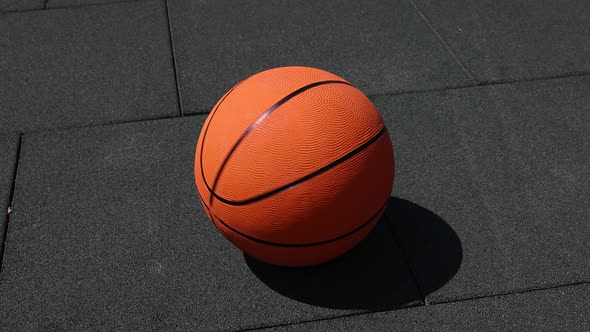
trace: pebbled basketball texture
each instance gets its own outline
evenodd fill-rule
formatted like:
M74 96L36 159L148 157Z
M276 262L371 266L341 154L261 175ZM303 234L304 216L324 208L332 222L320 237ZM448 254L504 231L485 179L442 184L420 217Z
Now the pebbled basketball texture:
M204 124L197 143L194 168L196 184L202 205L218 230L230 241L247 254L264 262L284 266L307 266L320 264L336 258L354 247L373 229L383 212L392 188L394 176L394 161L392 143L380 115L368 98L354 86L338 76L318 69L305 67L281 67L260 72L239 83L226 93L215 105Z

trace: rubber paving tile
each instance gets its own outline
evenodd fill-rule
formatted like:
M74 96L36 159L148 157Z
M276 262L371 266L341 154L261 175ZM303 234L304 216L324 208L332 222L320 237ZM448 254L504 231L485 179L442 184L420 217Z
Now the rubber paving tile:
M383 115L391 135L396 155L396 176L393 195L404 200L401 209L394 210L391 219L399 240L413 269L422 291L430 302L448 301L573 283L590 280L590 233L588 197L590 190L590 76L574 78L527 82L450 90L442 92L376 97L374 102ZM443 286L430 280L431 273L438 270L449 281ZM415 205L424 209L407 212ZM431 265L432 257L439 262Z
M144 0L47 0L47 8L54 8L71 7L75 6L94 5L104 4L117 3L125 2L146 1Z
M526 293L441 304L410 309L363 315L267 329L262 331L391 331L395 330L408 331L513 331L586 331L590 329L590 309L586 300L590 294L590 288L588 284L579 285Z
M325 1L298 3L287 1L226 1L204 2L183 0L168 2L174 49L184 113L208 111L219 98L234 85L243 79L258 72L275 67L296 65L320 68L334 73L350 81L368 94L456 85L467 83L468 78L414 9L406 0L386 1L373 1L370 6L353 0L331 2Z
M130 3L7 14L0 21L0 115L5 121L0 122L0 129L6 131L26 131L87 125L177 115L179 111L164 2L152 2Z
M417 6L429 20L434 28L446 41L465 67L480 81L521 79L525 78L553 76L590 71L590 58L588 54L590 47L590 19L590 7L586 0L543 1L515 0L489 0L477 1L463 0L450 2L431 0L415 0Z
M0 137L0 145L1 149L0 158L0 241L3 241L4 237L5 224L7 221L8 210L11 191L13 187L14 171L17 160L17 155L19 140L19 136L16 134L11 135L7 134L2 134ZM1 242L0 245L0 259L2 256Z
M44 0L0 0L0 12L9 12L27 10L42 9L44 6Z
M245 257L217 232L198 202L193 175L194 148L204 116L180 118L49 132L24 135L14 200L14 209L8 231L3 270L0 276L0 329L13 330L55 329L60 330L98 329L103 330L222 330L290 323L374 310L385 310L421 304L421 299L387 223L381 222L365 241L347 255L320 267L301 269L276 268Z

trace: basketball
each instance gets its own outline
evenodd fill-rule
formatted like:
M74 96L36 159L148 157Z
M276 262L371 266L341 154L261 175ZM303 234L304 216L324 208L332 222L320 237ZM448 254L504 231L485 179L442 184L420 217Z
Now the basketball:
M210 112L201 130L196 147L194 172L198 194L206 213L220 233L246 254L263 262L283 266L309 266L325 263L349 251L368 235L382 215L390 196L394 178L394 160L392 143L382 118L372 103L359 89L340 77L319 69L304 67L280 67L260 72L238 83L221 98Z

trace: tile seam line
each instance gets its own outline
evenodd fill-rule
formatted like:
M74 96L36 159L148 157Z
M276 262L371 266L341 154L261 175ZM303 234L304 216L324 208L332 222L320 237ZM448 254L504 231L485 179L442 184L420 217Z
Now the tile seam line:
M459 299L447 300L432 302L431 301L431 305L447 304L468 301L481 300L479 299L498 298L507 297L507 296L524 294L547 291L557 289L590 284L590 280L583 280L569 283L559 284L554 285L535 288L527 288L519 289L512 291L498 293L494 294L490 294L478 296L473 296Z
M14 194L16 187L16 183L21 156L21 150L23 138L23 133L18 133L18 139L15 158L13 174L12 175L12 183L11 185L8 203L8 207L12 209L14 198ZM3 225L3 235L1 239L0 248L0 275L3 267L3 262L6 246L5 248L6 241L8 234L11 213L9 214L7 210L5 213L5 219Z
M426 93L435 92L441 92L489 86L500 85L506 85L523 83L548 81L580 77L590 76L590 71L586 72L572 72L560 75L544 76L535 77L519 79L495 80L483 81L479 83L471 84L449 86L437 88L395 91L380 93L375 93L367 96L371 98L376 97L405 95ZM197 114L203 114L202 112Z
M48 129L33 130L29 131L22 132L23 135L40 134L46 134L55 133L72 130L87 129L94 128L115 126L119 125L158 121L161 120L166 120L177 119L180 117L177 115L167 115L169 116L151 117L141 119L137 119L118 121L107 122L87 125L75 126L67 126ZM185 117L190 117L197 116L203 114L189 114Z
M174 44L173 39L172 25L170 15L169 4L169 0L164 0L166 18L167 22L168 34L169 41L172 60L173 71L175 80L177 100L179 109L179 116L184 116L183 106L182 101L181 95L179 78L177 69L178 67L176 59Z
M428 89L416 90L411 90L371 94L367 95L370 98L393 96L399 96L417 94L436 92L452 91L456 90L498 85L505 85L531 82L555 80L579 77L590 76L590 72L580 72L576 73L572 73L561 76L551 76L526 79L518 79L506 81L490 81L477 84ZM87 125L56 127L58 128L25 131L21 134L36 134L57 132L71 130L109 126L145 122L178 118L178 115L170 115L172 116L147 117L145 118L119 121L114 121ZM188 117L208 115L211 112L203 110L196 113L183 114L183 117Z
M409 272L410 276L412 280L415 285L423 305L427 306L429 305L428 300L424 291L416 276L417 276L416 270L414 266L408 258L407 253L405 249L401 244L392 224L387 220L391 220L389 217L382 221L386 222L385 226L388 230L391 236L393 241L392 245L393 249L399 251L400 254Z
M409 90L404 90L385 92L382 93L366 94L370 98L392 96L399 96L425 93L450 91L473 88L500 85L505 85L535 82L539 82L564 79L588 76L590 76L590 71L583 71L579 72L572 72L556 75L532 77L528 78L499 80L489 80L471 84L453 85L443 87ZM185 115L207 115L211 112L205 109L195 111Z
M447 52L448 52L471 82L477 83L478 82L471 73L462 63L448 43L446 41L437 31L423 12L418 7L414 0L408 0L413 7L421 18L429 28L431 31L439 40L443 45Z
M339 315L332 317L326 317L297 322L281 323L272 325L255 327L251 327L240 329L230 329L229 331L237 332L250 331L254 331L278 327L295 326L300 324L304 324L318 322L341 319L344 318L361 316L371 314L410 309L418 307L424 307L423 303L414 305L405 306L393 309L389 309L368 311L355 312L344 314Z
M237 332L248 331L252 331L275 328L276 327L281 327L294 326L318 322L334 320L351 317L357 317L374 314L399 311L404 310L411 310L416 308L425 307L424 305L414 305L416 306L403 307L390 310L382 310L354 313L332 317L321 318L304 321L271 325L234 330L231 330ZM516 291L514 292L505 293L460 299L444 302L438 302L430 304L430 307L442 304L461 302L465 302L489 298L499 298L513 295L540 292L555 289L564 288L581 285L590 285L590 281L581 281L572 283L534 289Z
M104 7L120 5L130 3L150 2L154 2L158 0L115 0L114 2L100 3L81 4L77 5L63 6L51 6L38 8L20 9L0 11L0 18L2 15L21 14L35 12L52 11L57 10L72 9L76 9L88 7ZM43 0L48 2L51 0Z

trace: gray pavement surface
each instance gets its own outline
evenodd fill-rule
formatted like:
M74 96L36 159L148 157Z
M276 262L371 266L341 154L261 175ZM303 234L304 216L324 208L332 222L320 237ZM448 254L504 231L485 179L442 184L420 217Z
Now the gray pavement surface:
M0 238L0 331L63 330L242 330L246 329L329 330L453 330L584 331L590 329L588 297L590 281L590 96L590 4L586 1L466 1L442 2L425 0L300 2L151 0L132 1L72 0L22 1L0 0ZM327 265L300 269L276 268L245 256L218 233L199 204L193 176L194 149L200 129L213 104L237 82L261 70L284 65L305 65L328 70L348 80L369 96L381 113L393 142L396 159L396 177L389 204L377 227L357 248Z

